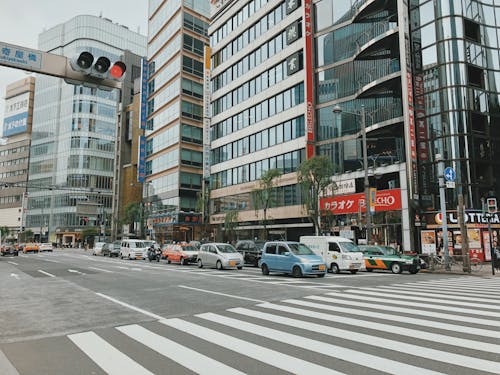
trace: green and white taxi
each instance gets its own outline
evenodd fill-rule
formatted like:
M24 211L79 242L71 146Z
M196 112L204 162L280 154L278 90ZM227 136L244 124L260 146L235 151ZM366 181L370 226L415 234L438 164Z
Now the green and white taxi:
M366 245L359 245L360 250L363 252L364 256L365 266L367 271L373 271L374 269L389 270L396 274L400 274L404 271L408 271L412 274L416 274L420 269L420 259L417 257L398 254L393 248L388 246Z

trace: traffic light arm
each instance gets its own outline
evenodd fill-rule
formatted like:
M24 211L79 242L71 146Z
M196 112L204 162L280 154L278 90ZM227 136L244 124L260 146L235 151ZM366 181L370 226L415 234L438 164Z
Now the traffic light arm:
M85 73L75 71L71 66L70 61L67 57L11 44L0 42L0 66L5 66L17 69L39 73L59 78L63 78L68 83L77 85L84 84L88 86L105 87L112 89L116 88L120 89L123 84L119 81L99 78L84 74ZM22 53L23 58L18 58L14 57L10 58L2 52L4 49L10 51L14 51Z

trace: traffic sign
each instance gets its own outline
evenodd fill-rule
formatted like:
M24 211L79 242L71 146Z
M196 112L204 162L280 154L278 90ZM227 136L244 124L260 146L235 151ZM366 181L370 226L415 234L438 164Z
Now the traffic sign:
M491 214L493 214L497 212L497 202L496 198L487 198L487 212Z
M451 189L455 188L455 182L453 181L446 181L446 188L453 188Z
M454 182L456 179L456 174L455 170L451 167L447 167L444 171L444 179L447 181Z

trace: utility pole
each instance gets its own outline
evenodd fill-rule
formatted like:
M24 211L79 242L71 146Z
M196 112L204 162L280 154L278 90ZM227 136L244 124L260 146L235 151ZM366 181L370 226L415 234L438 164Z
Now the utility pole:
M457 211L460 228L461 233L462 237L462 244L461 251L463 262L463 272L471 273L470 260L470 254L468 236L467 229L464 220L465 211L464 207L464 203L463 194L458 194L458 204Z
M438 177L440 196L440 204L442 220L443 240L443 244L445 267L446 270L450 270L449 258L448 237L447 215L446 210L445 184L444 181L444 162L440 153L435 155L435 160L438 161Z

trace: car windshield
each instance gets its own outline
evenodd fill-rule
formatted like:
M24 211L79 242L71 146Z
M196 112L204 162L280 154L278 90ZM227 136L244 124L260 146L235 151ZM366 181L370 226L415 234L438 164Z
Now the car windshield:
M182 250L185 251L196 251L197 253L198 249L194 246L190 245L184 245L183 247L182 245Z
M288 245L293 253L296 255L314 255L315 253L309 248L305 245L301 243L295 243L291 244L288 244Z
M380 250L385 254L388 255L397 255L397 250L389 246L380 246Z
M220 244L216 246L218 247L219 252L224 253L232 253L236 252L236 251L232 245L226 244Z
M349 242L338 242L339 245L344 252L359 252L361 251L358 246L353 243Z
M147 246L142 242L138 241L134 243L134 247L139 248L143 248Z

